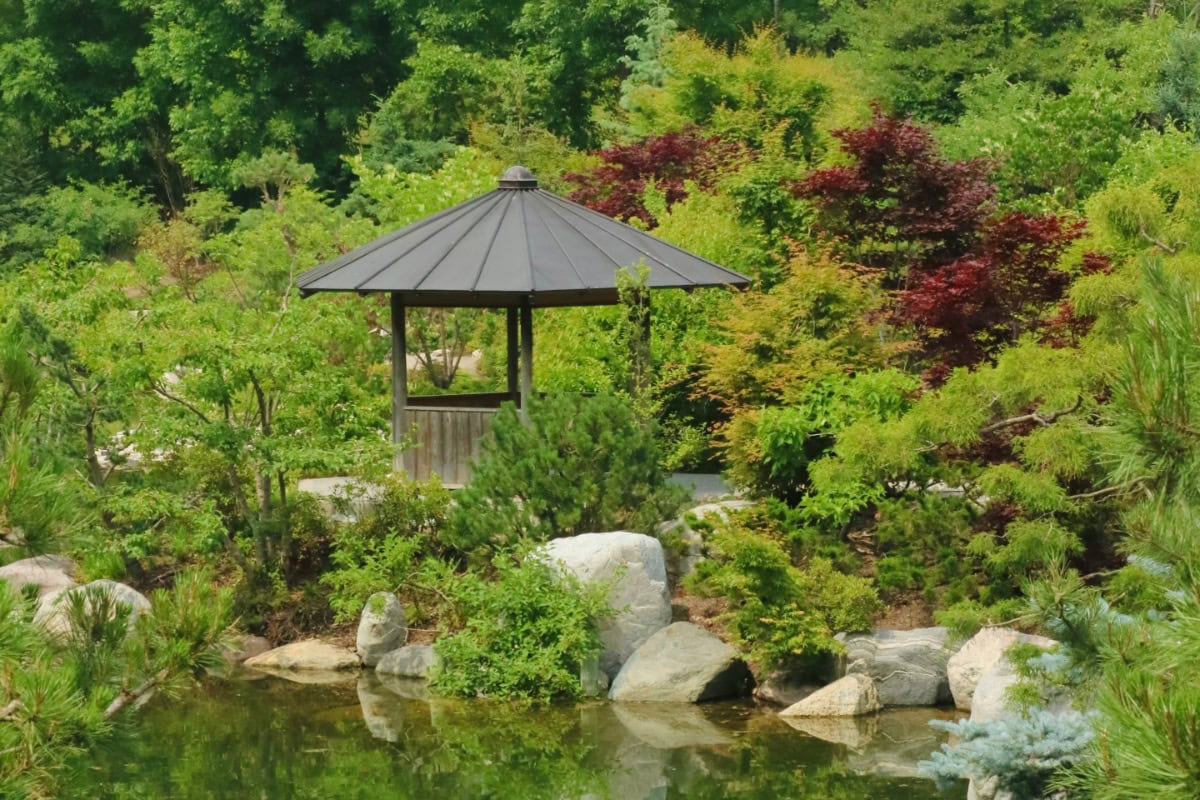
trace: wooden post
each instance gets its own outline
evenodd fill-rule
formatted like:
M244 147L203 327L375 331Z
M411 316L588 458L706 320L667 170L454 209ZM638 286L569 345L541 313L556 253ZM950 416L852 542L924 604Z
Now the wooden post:
M533 372L532 368L533 340L533 319L531 301L526 297L520 308L520 347L521 351L520 360L521 408L522 418L528 420L529 404L533 394Z
M518 308L509 306L506 310L507 336L507 390L513 403L519 404L520 399L519 376Z
M394 292L390 294L392 325L392 389L393 393L392 416L392 439L395 449L393 466L394 472L403 472L403 455L400 446L405 440L407 432L406 424L407 388L407 360L405 306L402 295Z

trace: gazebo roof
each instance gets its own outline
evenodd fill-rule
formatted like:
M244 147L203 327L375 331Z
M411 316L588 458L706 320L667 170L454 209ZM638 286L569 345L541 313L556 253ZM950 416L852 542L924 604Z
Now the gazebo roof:
M386 292L399 294L406 305L460 307L514 307L527 302L536 307L618 303L617 270L643 263L649 268L648 287L691 289L714 286L746 287L749 279L637 229L541 189L531 173L522 166L507 170L497 189L394 231L301 275L297 283L303 295L327 291Z

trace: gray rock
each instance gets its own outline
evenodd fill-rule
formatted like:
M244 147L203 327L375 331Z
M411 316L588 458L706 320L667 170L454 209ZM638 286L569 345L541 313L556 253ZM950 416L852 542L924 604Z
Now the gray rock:
M821 688L819 684L800 679L796 676L780 672L774 672L767 675L754 689L754 697L761 702L771 705L785 707L793 705Z
M0 579L5 581L19 594L25 585L37 586L37 595L40 599L52 593L70 588L77 585L72 576L75 569L75 563L67 557L56 555L42 555L13 562L0 568Z
M971 779L968 786L967 800L1014 800L1012 793L1006 790L999 789L998 780L994 775L978 780Z
M337 672L359 668L360 664L358 656L349 650L320 640L313 639L296 642L273 649L247 660L245 666L265 670Z
M368 598L361 616L356 639L356 651L364 666L373 667L385 655L403 646L409 634L402 605L392 592L378 592Z
M430 700L430 694L428 681L422 678L415 678L398 676L387 674L375 673L382 688L395 695L404 699L426 701Z
M662 545L656 538L637 533L611 532L584 534L552 540L540 550L542 557L584 582L612 582L608 597L609 605L618 613L600 622L599 633L604 649L600 657L600 667L611 680L629 657L655 633L669 624L671 613Z
M747 666L734 649L706 630L690 623L674 623L651 636L628 660L613 682L608 696L614 701L692 703L746 694L752 686L753 679Z
M936 705L950 701L951 697L947 675L947 663L951 653L947 645L947 630L943 627L932 627L905 631L877 630L870 634L857 634L846 637L846 673L866 675L873 679L878 692L879 702L884 706Z
M984 628L968 641L948 660L947 669L949 685L956 708L967 711L972 710L972 699L978 683L985 673L1003 659L1009 648L1015 644L1033 644L1046 649L1051 649L1058 643L1045 637L1029 635L1007 628Z
M1019 680L1019 676L1010 662L1006 658L1001 658L981 676L974 691L970 719L974 722L990 722L1016 713L1009 709L1006 696L1007 690Z
M244 634L236 638L232 646L224 652L229 663L238 664L272 649L272 643L264 637L250 634Z
M375 666L375 671L381 675L390 675L410 678L427 679L430 669L439 661L431 645L408 645L385 654Z
M61 638L70 634L71 624L68 611L72 602L72 597L82 594L89 597L87 606L90 612L93 607L90 598L95 593L103 593L116 602L128 608L128 625L131 630L138 617L150 611L152 606L146 597L129 586L107 579L100 579L81 586L60 589L43 596L40 601L34 617L34 623L41 626L50 635Z
M826 686L780 713L781 717L849 717L874 713L880 709L880 703L874 680L865 675L854 672Z

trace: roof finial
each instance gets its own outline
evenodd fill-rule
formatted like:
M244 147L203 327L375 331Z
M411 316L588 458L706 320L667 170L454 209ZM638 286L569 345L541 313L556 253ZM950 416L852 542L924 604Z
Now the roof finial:
M499 189L534 189L538 188L538 182L530 170L523 166L515 165L508 169L500 179L499 184Z

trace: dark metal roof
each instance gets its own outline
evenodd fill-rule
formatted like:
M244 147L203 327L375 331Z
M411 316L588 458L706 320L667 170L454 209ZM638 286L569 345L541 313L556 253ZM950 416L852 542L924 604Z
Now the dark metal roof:
M617 303L616 275L619 269L644 263L649 269L647 284L653 288L745 287L750 279L611 218L538 188L533 175L523 167L512 167L503 176L498 189L435 214L386 235L301 275L297 283L303 296L322 291L399 292L409 305L507 307L530 301L534 307Z

